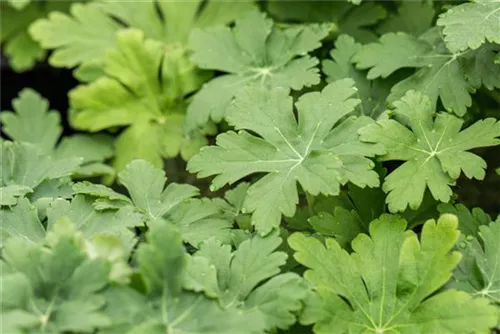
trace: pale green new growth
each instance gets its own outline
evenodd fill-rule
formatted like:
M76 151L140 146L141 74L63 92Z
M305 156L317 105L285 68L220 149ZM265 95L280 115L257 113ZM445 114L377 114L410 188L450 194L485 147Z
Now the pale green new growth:
M349 254L333 239L327 238L324 244L315 238L296 233L289 237L289 243L296 252L294 256L302 264L308 268L304 274L305 278L316 288L306 302L306 308L301 318L302 324L314 324L314 332L318 334L341 334L345 333L360 334L370 332L378 334L426 334L430 333L453 334L483 333L496 323L496 310L484 298L474 298L465 292L452 290L438 293L435 292L449 280L452 271L461 258L459 252L450 252L459 235L456 216L442 215L437 223L432 220L425 223L420 239L411 231L405 232L406 222L397 216L391 215L385 215L370 224L370 235L360 234L352 243L353 254Z
M181 131L184 118L185 102L177 100L200 86L202 78L185 58L183 50L175 47L169 48L159 42L144 38L144 34L138 30L123 30L116 34L117 46L106 53L103 66L104 75L91 84L79 86L69 93L72 111L70 121L74 127L93 132L123 126L128 126L115 140L116 155L113 165L117 171L122 171L126 164L135 159L145 159L157 167L162 167L163 157L173 157L180 153L187 159L202 146L206 144L206 140L199 132L187 137Z
M444 202L448 202L452 194L451 187L463 172L467 178L483 179L485 175L486 162L480 157L468 151L474 148L492 146L500 144L500 123L492 118L481 120L461 131L464 121L448 113L442 113L434 114L432 104L428 97L418 92L410 91L399 101L394 103L395 108L394 112L405 124L392 120L382 120L360 130L360 140L367 142L381 144L385 147L387 153L380 158L384 161L396 160L405 162L386 177L383 188L388 194L386 201L391 212L404 211L408 206L412 209L417 209L422 202L425 190L429 189L435 199Z
M353 111L359 100L350 98L356 90L351 79L345 79L334 82L325 87L322 92L309 93L302 96L296 104L298 112L298 122L293 114L293 101L285 89L277 88L270 91L258 87L244 89L237 96L229 112L228 120L239 132L229 132L217 136L217 146L206 147L188 162L188 171L197 172L200 177L217 175L212 182L211 190L216 190L227 184L231 184L248 175L256 173L267 173L264 177L250 186L242 208L247 212L253 212L252 223L261 234L266 234L279 225L282 215L293 216L298 202L297 181L305 191L311 194L338 195L341 186L349 181L361 187L376 187L379 181L377 173L372 170L373 163L367 158L383 152L380 146L361 143L358 138L357 130L374 121L366 117L342 119ZM246 132L251 131L259 136Z

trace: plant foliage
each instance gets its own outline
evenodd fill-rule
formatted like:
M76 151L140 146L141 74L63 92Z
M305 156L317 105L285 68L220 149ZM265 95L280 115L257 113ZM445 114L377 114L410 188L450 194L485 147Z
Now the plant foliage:
M24 87L0 113L2 128L0 167L0 333L118 334L160 333L175 334L486 334L500 331L500 89L500 3L494 0L336 1L112 1L108 0L56 1L5 0L0 4L1 40L5 71L70 71L78 83L67 91L59 91L68 101L68 110L54 110L35 88ZM46 84L58 92L57 81Z

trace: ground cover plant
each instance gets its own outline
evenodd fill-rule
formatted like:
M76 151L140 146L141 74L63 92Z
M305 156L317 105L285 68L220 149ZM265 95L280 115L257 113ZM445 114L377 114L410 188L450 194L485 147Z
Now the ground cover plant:
M11 0L0 2L2 54L13 72L31 71L38 66L50 66L55 71L70 71L79 84L60 94L68 98L69 110L54 110L50 101L28 85L2 107L0 202L1 333L34 333L303 334L464 334L500 333L500 2L496 1L243 1L50 1Z

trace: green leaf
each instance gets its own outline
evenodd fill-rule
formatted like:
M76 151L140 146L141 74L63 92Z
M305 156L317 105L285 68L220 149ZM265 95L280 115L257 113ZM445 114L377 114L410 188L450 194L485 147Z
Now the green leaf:
M356 108L359 115L365 115L377 119L385 109L385 101L389 93L390 87L384 80L368 80L365 74L355 68L351 61L352 57L361 50L362 45L354 41L354 39L346 35L340 35L335 42L335 49L330 50L330 55L333 60L327 59L322 61L322 70L327 76L326 80L330 83L345 78L350 78L354 80L357 91L356 93L361 102Z
M20 10L26 7L26 6L30 4L31 0L7 0L8 3L13 7L18 10Z
M383 6L370 2L365 2L358 6L353 6L346 2L336 1L321 1L315 2L298 0L290 1L274 0L268 2L268 8L271 13L279 19L283 21L322 22L334 23L333 32L340 34L347 34L353 37L358 41L364 43L373 41L377 39L377 35L371 31L373 26L386 17L387 13Z
M133 228L142 225L142 217L137 213L133 212L132 207L125 207L115 212L107 210L105 211L98 211L93 208L92 204L92 200L82 195L76 195L71 202L61 199L57 199L51 202L47 210L47 230L50 231L57 222L64 217L74 223L76 228L81 231L84 237L91 240L96 236L111 235L117 237L121 242L121 247L125 249L126 253L130 252L137 242Z
M24 143L1 141L2 151L1 171L2 177L1 183L5 186L15 185L28 187L34 190L38 186L44 181L61 179L69 176L76 171L82 160L83 159L74 157L62 159L53 159L49 156L41 154L34 145Z
M281 241L276 232L265 237L256 235L240 244L235 252L231 252L230 246L222 244L214 238L208 240L202 244L199 251L192 257L188 263L185 287L195 291L203 291L210 297L215 297L224 309L239 309L245 312L259 312L266 320L266 329L270 330L277 327L284 329L295 323L295 313L301 309L301 301L306 295L306 286L298 275L290 273L276 275L280 272L279 267L285 264L287 256L284 252L276 252L276 248L280 245Z
M229 104L238 91L245 87L264 87L268 89L278 86L297 90L318 84L320 80L318 71L315 67L318 63L317 59L305 55L309 52L321 46L320 42L328 33L331 25L307 25L280 29L269 19L264 14L255 11L236 21L235 27L231 28L220 26L201 30L197 29L192 32L190 39L190 45L193 50L192 61L202 69L218 70L229 74L218 77L207 84L195 95L187 111L186 129L190 131L207 123L209 119L219 122L227 115Z
M0 119L4 125L3 131L14 141L30 143L38 148L41 153L51 156L56 159L82 158L82 166L74 172L73 176L89 177L109 174L113 175L114 171L108 166L101 163L114 155L111 137L103 135L84 135L78 134L62 138L60 144L56 146L62 133L61 119L57 111L49 110L49 102L32 89L26 88L20 91L18 98L12 100L13 111L4 111L0 113Z
M495 57L500 51L500 45L492 44L484 44L481 48L474 52L467 53L463 59L462 65L464 69L465 76L471 85L475 88L479 88L483 86L490 90L492 90L500 88L500 65L495 61Z
M10 207L2 207L0 210L0 219L2 222L0 229L0 240L2 245L4 245L7 239L13 236L19 237L34 243L39 243L43 241L45 237L45 229L38 217L37 208L29 202L26 198L18 199L17 205Z
M452 280L449 285L452 288L456 288L467 292L473 295L487 298L497 307L498 321L495 326L500 326L500 221L492 222L488 225L483 225L479 227L479 234L477 238L469 238L462 240L459 244L459 249L463 253L464 257L456 269Z
M397 9L397 13L390 14L389 17L380 24L377 29L377 33L384 34L390 32L404 32L415 36L419 36L431 28L435 14L436 14L433 1L423 0L418 1L408 1L400 2Z
M295 258L309 269L303 274L316 290L306 301L306 309L302 315L301 324L314 324L314 333L364 333L368 330L377 333L397 332L402 333L485 333L496 321L495 309L489 305L487 300L480 298L474 299L465 292L453 290L435 293L439 288L447 282L453 269L461 258L458 252L450 252L458 237L456 216L443 215L437 222L431 220L424 225L420 242L413 232L405 232L406 222L397 216L385 215L370 225L370 236L361 233L352 243L353 253L349 254L333 239L325 239L326 246L316 239L296 232L289 239L290 246L296 251Z
M459 230L466 236L472 236L477 238L480 226L487 225L492 221L491 217L480 208L474 208L469 211L467 207L461 204L454 205L447 203L442 203L437 206L439 212L442 214L448 213L457 216L459 223Z
M44 60L46 53L36 41L29 35L28 30L31 23L40 18L42 18L52 11L56 10L66 12L69 8L71 1L45 1L42 3L38 1L11 1L9 4L4 1L0 4L0 39L2 43L2 53L9 58L9 67L17 72L29 70L35 66L36 62Z
M173 183L165 187L166 180L164 171L155 168L143 160L135 160L129 164L119 175L119 180L127 189L135 206L147 215L149 219L154 220L163 216L178 205L183 201L199 194L198 188L189 185Z
M0 187L0 206L7 206L16 205L18 198L25 197L29 193L34 192L30 187L19 185L11 185L4 187Z
M137 258L139 265L139 271L146 286L146 291L143 296L130 288L116 288L107 294L109 304L107 312L112 316L114 327L124 333L205 333L210 334L229 333L263 333L264 322L261 315L257 313L243 313L233 309L223 309L214 301L207 298L203 295L183 290L183 283L186 273L187 254L184 249L180 232L174 225L160 223L153 223L147 237L147 243L141 245L137 252ZM122 312L125 304L126 311Z
M322 235L335 238L339 245L343 248L348 248L353 239L359 234L368 232L368 227L359 217L355 210L350 211L340 207L336 207L333 211L333 215L326 212L319 213L318 215L311 217L308 221L314 229Z
M204 139L199 133L187 138L182 131L172 131L173 126L179 127L184 118L183 113L185 106L182 97L199 86L202 79L191 64L185 59L184 50L177 48L167 49L163 43L144 38L142 31L129 29L118 32L116 36L117 47L107 51L103 68L105 74L90 84L79 86L69 93L72 110L70 120L75 128L93 132L123 126L128 126L115 140L116 156L113 165L117 171L122 171L126 164L135 159L145 159L158 167L162 167L162 158L176 156L181 150L185 155L206 144Z
M12 105L15 112L7 111L0 112L0 119L4 125L3 130L11 139L18 141L27 142L37 146L43 152L49 153L54 148L62 133L62 129L60 116L57 111L49 110L49 104L47 100L43 98L35 91L29 88L25 88L20 92L18 97L12 100Z
M202 1L176 2L170 2L147 0L139 2L120 2L106 1L101 3L73 4L70 15L58 12L51 13L48 18L36 21L30 28L31 35L46 49L55 49L48 61L53 66L70 68L81 64L85 66L98 67L104 62L107 50L116 47L116 33L126 27L135 28L142 31L147 38L173 45L177 43L186 44L188 35L191 29L196 26L203 27L209 24L226 24L254 8L253 2L243 1L227 3L211 2L204 7ZM123 25L119 24L115 19L116 17Z
M12 238L8 240L2 252L2 267L9 270L2 270L2 296L1 300L2 314L2 331L6 330L10 332L48 332L55 333L72 331L77 332L93 332L96 328L111 325L109 318L102 312L105 302L99 291L105 288L109 283L111 263L101 258L90 258L83 250L81 246L82 241L74 231L70 224L61 222L47 239L47 246L36 245L21 237Z
M435 199L442 202L448 202L452 194L451 187L463 172L467 178L484 179L486 164L482 158L467 151L474 148L492 146L500 144L500 123L491 118L481 120L461 131L464 121L448 113L440 113L435 116L430 99L418 92L410 91L399 101L394 103L395 107L394 113L403 120L408 127L394 120L383 120L368 126L360 130L360 137L362 141L384 145L387 153L380 158L384 161L397 160L406 162L386 177L383 188L388 194L386 201L391 212L404 211L408 205L412 209L416 210L422 202L425 191L427 187Z
M131 199L104 186L88 183L80 183L73 186L73 190L78 194L83 194L97 198L93 203L93 207L98 210L116 210L120 208L131 208L141 214L142 220L147 223L151 221L160 220L167 221L178 226L181 230L185 241L196 247L203 241L213 236L217 237L224 241L230 241L230 229L232 225L232 219L228 219L223 213L218 202L207 199L194 199L199 193L198 189L192 185L172 183L165 187L166 180L164 171L156 168L144 160L135 160L128 164L124 170L118 176L118 180L128 191Z
M444 47L436 30L431 30L427 35L418 38L405 33L388 33L382 36L378 42L365 45L352 59L358 69L370 69L367 76L368 80L380 77L385 78L400 68L419 68L415 73L400 81L392 87L388 102L393 103L403 97L408 90L417 90L430 97L433 106L436 106L439 97L446 110L462 116L466 113L466 109L472 105L470 93L473 89L467 79L472 75L465 71L470 70L461 64L466 54L452 54ZM485 80L490 86L491 79Z
M469 48L474 49L478 48L487 41L494 43L500 44L500 30L498 29L500 18L500 4L495 1L479 1L474 3L465 3L451 8L440 16L436 24L443 27L443 31L448 48L453 52L463 51Z
M256 87L243 90L236 97L228 117L229 123L242 131L225 133L217 136L217 146L204 147L200 153L190 160L187 167L190 172L197 172L199 177L218 175L212 180L211 191L216 190L228 183L233 183L248 175L256 173L266 173L266 175L250 187L243 206L244 212L253 212L252 223L263 236L279 225L282 214L289 217L294 215L298 201L297 180L304 190L313 195L323 194L334 195L339 193L341 185L349 181L361 187L378 185L378 174L371 170L374 164L366 158L382 152L380 146L362 144L358 139L357 130L373 121L365 117L359 118L351 117L339 122L345 116L352 112L359 100L349 98L355 93L352 80L346 79L329 84L320 92L304 94L296 104L299 117L296 121L293 111L292 98L288 96L287 90L278 87L270 91ZM259 136L246 132L251 131Z

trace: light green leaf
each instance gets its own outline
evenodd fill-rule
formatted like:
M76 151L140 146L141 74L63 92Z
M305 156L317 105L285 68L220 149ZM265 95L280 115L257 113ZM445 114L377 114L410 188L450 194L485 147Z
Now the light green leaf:
M500 17L500 3L497 1L478 1L473 3L465 3L451 8L440 16L436 24L444 27L443 32L445 36L445 42L449 49L453 52L463 51L469 48L474 49L478 48L487 41L494 43L500 44L500 31L499 27Z
M451 187L463 172L467 178L484 179L486 164L482 158L467 151L474 148L493 146L500 144L500 123L492 118L481 120L461 131L463 120L447 113L439 113L435 117L431 101L426 96L414 91L410 91L399 101L394 103L395 107L394 113L403 120L408 127L394 120L383 120L368 126L360 130L360 137L362 141L384 145L387 153L380 158L384 161L397 160L406 162L386 177L383 188L388 194L386 201L391 212L404 211L408 205L412 209L416 210L422 202L425 190L428 188L435 199L442 202L448 202L452 194Z
M264 237L256 235L240 244L235 252L231 252L230 246L222 244L214 238L208 240L201 245L200 249L194 256L189 258L187 270L188 276L185 286L190 289L197 291L204 291L208 296L217 298L221 306L225 309L241 309L244 313L251 312L259 312L266 321L266 329L270 330L277 327L285 329L295 322L294 313L301 309L300 301L305 297L307 289L303 281L295 274L289 273L277 275L280 271L279 267L285 264L287 256L285 253L275 251L282 241L276 233Z
M496 321L495 309L483 298L474 299L465 292L453 290L439 293L435 292L447 282L453 269L461 258L458 252L450 252L458 237L456 216L443 215L437 222L430 220L424 225L420 242L413 232L405 232L406 222L397 216L385 215L370 224L370 236L361 233L352 243L353 253L349 254L333 239L325 239L326 246L316 239L296 232L289 239L290 246L296 251L295 258L309 269L303 275L314 286L315 291L306 302L306 309L300 322L304 324L314 324L314 333L364 333L368 330L377 333L397 332L402 334L437 333L460 334L486 332Z
M219 123L227 114L230 101L243 87L263 87L267 89L277 86L299 90L319 83L318 71L315 67L319 61L315 58L308 57L307 53L321 46L320 42L328 33L331 25L306 25L281 29L274 25L273 21L261 13L255 11L236 21L236 25L233 29L221 26L201 30L197 29L192 32L190 39L190 45L193 50L192 61L201 68L221 71L230 73L215 79L207 84L194 96L187 112L186 128L190 131L207 123L210 118Z
M197 172L199 177L217 175L212 182L211 190L216 190L229 183L233 183L252 173L268 173L249 188L242 208L247 212L253 212L252 223L263 236L279 225L282 214L289 217L294 215L298 201L297 180L304 190L313 195L323 194L338 195L341 185L350 181L361 187L378 185L378 174L372 170L373 164L367 157L383 152L380 146L366 145L358 141L357 130L372 121L368 118L349 118L342 122L338 122L345 116L352 112L359 100L349 98L356 92L351 79L344 79L330 84L320 92L309 93L302 96L296 104L298 111L298 123L293 113L292 100L285 89L277 88L270 91L256 87L243 90L236 97L228 117L229 123L242 131L225 133L217 136L217 146L204 147L200 153L188 162L188 171ZM246 131L251 131L257 135L252 135Z
M183 121L184 102L179 100L200 85L202 80L194 66L186 61L183 49L173 47L168 49L163 43L144 38L142 31L129 29L117 33L117 47L107 51L103 69L106 74L90 84L79 86L69 93L72 110L70 120L75 128L94 132L124 126L128 126L117 138L115 143L116 155L113 165L117 171L121 171L127 163L135 159L144 159L161 168L163 157L174 157L181 151L186 155L205 144L201 134L195 132L192 137L186 137L182 131L172 131L172 127L179 126L179 118Z
M491 217L480 208L474 208L469 211L468 208L461 204L454 205L447 203L442 203L437 206L439 212L442 214L448 213L457 216L459 223L459 230L466 236L473 236L477 238L480 226L487 225L492 221Z

